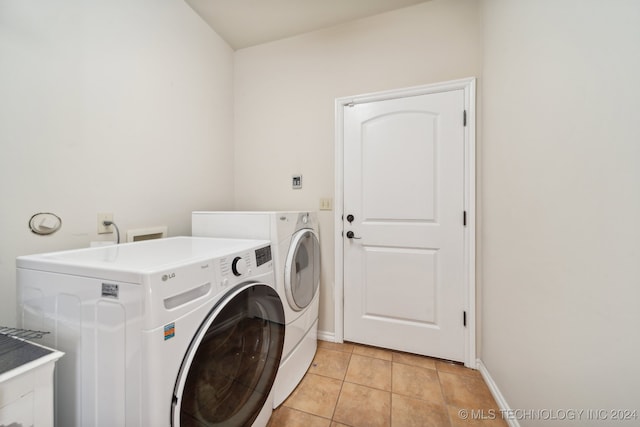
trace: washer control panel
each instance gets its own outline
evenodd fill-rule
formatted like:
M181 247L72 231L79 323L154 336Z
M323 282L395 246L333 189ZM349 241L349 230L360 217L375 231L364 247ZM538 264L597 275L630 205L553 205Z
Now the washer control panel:
M241 253L236 253L220 259L221 286L226 287L236 284L246 276L260 274L267 271L272 268L272 257L271 246L268 245L257 249Z
M272 257L271 246L265 246L265 247L255 250L256 262L258 267L272 260Z
M238 277L243 275L247 273L248 269L247 264L241 257L237 256L233 260L231 264L231 269L233 274Z

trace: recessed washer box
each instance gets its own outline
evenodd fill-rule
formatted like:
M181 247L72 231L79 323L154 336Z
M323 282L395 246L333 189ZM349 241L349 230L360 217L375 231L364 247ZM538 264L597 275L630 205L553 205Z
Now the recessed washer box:
M163 238L167 237L167 226L160 226L156 227L153 227L141 229L128 230L126 234L126 238L127 242L132 242L148 240Z

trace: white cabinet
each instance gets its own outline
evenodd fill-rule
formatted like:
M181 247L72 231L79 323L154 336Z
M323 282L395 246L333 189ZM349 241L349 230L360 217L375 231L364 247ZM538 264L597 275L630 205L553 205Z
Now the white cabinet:
M0 426L6 426L15 425L41 427L53 427L53 374L55 363L64 353L50 349L24 341L2 335L0 342Z

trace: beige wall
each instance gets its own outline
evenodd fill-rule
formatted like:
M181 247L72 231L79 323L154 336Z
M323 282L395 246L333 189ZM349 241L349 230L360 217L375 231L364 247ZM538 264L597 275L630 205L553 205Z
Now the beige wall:
M450 80L478 75L481 69L481 31L479 21L479 3L474 0L436 0L412 7L289 39L237 51L235 55L235 183L236 209L318 209L320 197L334 197L334 100L339 97ZM322 273L320 331L334 334L333 250L334 242L333 212L321 211ZM303 190L292 190L290 181L293 173L303 173Z
M640 409L638 354L640 350L640 225L640 129L637 116L640 109L640 3L635 1L555 0L526 1L490 0L484 1L483 136L482 170L483 233L480 238L483 261L483 300L482 359L512 408L554 409ZM584 421L547 423L525 420L520 425L586 425ZM588 425L636 425L639 421L621 422L599 420Z
M235 155L236 209L318 209L318 198L333 196L334 98L471 76L479 76L478 172L478 286L480 306L479 354L512 409L638 409L636 384L640 373L634 358L640 349L639 333L640 269L639 184L640 132L635 124L640 90L635 81L640 72L640 7L636 1L471 1L435 1L341 26L235 52ZM333 213L322 212L323 275L320 330L333 333ZM290 190L291 174L304 174L304 190ZM535 421L521 420L520 425L537 425Z
M57 0L2 0L0 10L0 325L15 326L15 258L19 255L88 246L90 241L115 239L113 235L97 236L97 212L111 212L122 233L131 228L167 225L171 235L190 234L190 212L194 209L220 209L233 207L232 166L232 50L181 0L158 1L144 0ZM26 226L33 213L51 211L62 217L62 229L52 236L35 236Z
M182 1L129 0L84 2L80 0L41 1L5 0L0 8L0 278L0 324L13 324L15 313L15 256L87 245L93 240L113 238L96 235L96 212L113 212L122 230L164 224L172 235L189 234L192 209L318 209L319 198L334 196L334 98L479 75L480 106L478 165L479 275L482 323L481 358L512 409L639 409L637 385L640 372L635 356L640 350L640 261L640 166L640 130L636 124L640 101L640 3L630 0L483 0L438 0L329 29L233 53ZM333 334L333 212L322 211L323 274L320 330ZM51 210L63 218L63 230L50 237L36 237L25 227L30 215ZM304 189L291 190L291 174L303 173Z

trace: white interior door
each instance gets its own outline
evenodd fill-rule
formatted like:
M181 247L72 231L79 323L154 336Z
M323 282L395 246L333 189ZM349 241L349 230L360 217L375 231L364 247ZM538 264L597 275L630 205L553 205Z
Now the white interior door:
M343 235L344 307L344 340L352 341L458 361L465 361L465 305L466 299L464 222L465 212L465 138L463 118L466 94L460 89L408 97L347 105L344 109L344 210Z

